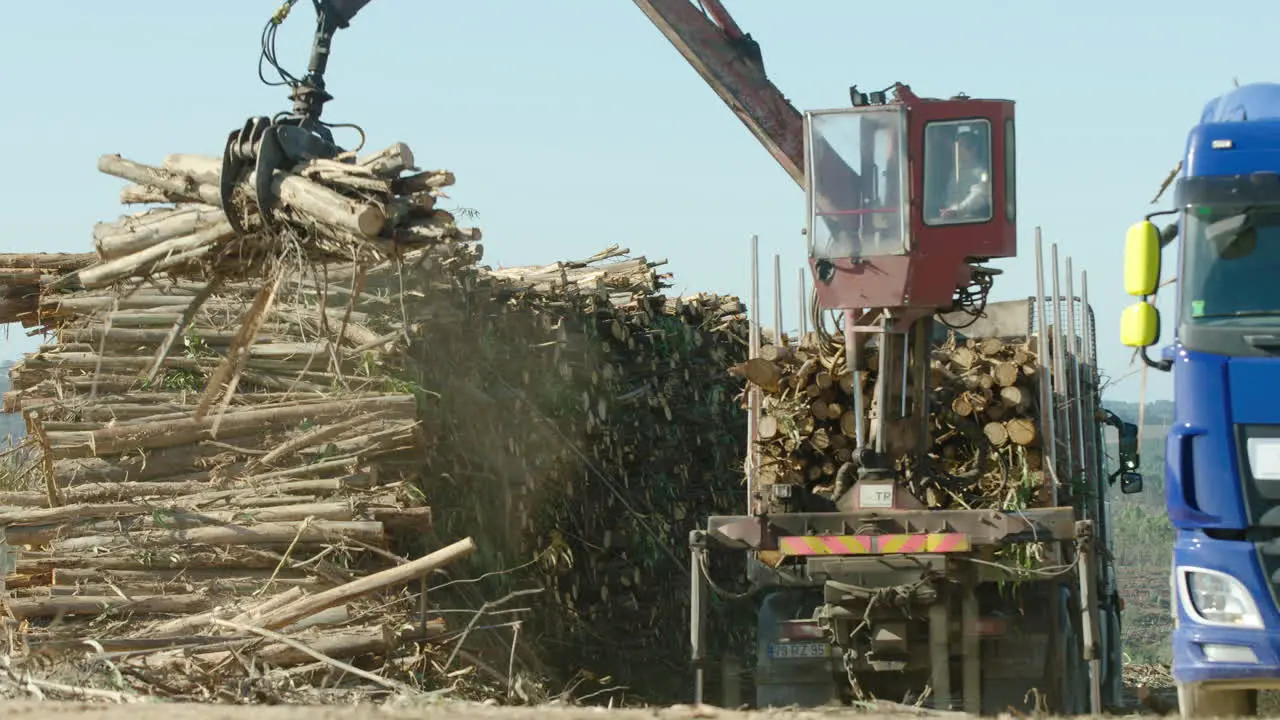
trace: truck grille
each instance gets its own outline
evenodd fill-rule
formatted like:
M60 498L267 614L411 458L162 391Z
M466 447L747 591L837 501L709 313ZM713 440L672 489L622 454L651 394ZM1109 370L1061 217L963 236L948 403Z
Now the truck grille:
M1250 466L1247 450L1249 439L1268 438L1280 439L1280 425L1242 425L1236 425L1236 440L1237 460L1240 471L1246 515L1249 529L1263 529L1280 530L1280 479L1259 479L1254 476Z
M1236 425L1237 462L1240 472L1245 511L1248 524L1245 536L1253 540L1261 567L1268 580L1273 602L1280 608L1280 480L1255 478L1251 469L1247 450L1249 438L1280 438L1280 425Z

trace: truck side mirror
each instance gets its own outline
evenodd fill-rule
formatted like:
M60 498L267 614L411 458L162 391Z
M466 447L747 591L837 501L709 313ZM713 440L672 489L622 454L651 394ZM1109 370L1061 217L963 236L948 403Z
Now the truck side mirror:
M1159 314L1155 306L1145 301L1139 301L1123 310L1120 326L1121 343L1128 347L1139 348L1147 348L1155 344L1159 335Z
M1140 472L1134 471L1126 471L1121 474L1120 480L1121 490L1122 494L1134 494L1142 492L1143 488L1143 476Z
M1125 291L1132 296L1143 297L1153 294L1157 288L1160 271L1161 232L1151 221L1143 221L1132 226L1126 234L1125 244L1124 277Z

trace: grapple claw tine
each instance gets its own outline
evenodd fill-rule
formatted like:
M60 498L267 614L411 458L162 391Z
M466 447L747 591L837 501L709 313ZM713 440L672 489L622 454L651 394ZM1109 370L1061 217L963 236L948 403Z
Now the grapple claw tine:
M275 171L286 166L286 155L278 136L280 129L274 127L267 130L262 136L258 145L255 166L255 197L264 225L270 223L275 201L272 191Z
M229 223L237 234L243 235L245 231L233 206L232 200L234 188L244 164L238 153L241 131L231 132L224 150L220 176L220 195L221 205Z
M219 184L220 198L224 212L229 222L237 233L243 235L245 231L233 206L232 200L235 187L245 169L252 166L263 138L272 131L272 122L270 118L264 117L248 118L241 129L230 134L224 150Z

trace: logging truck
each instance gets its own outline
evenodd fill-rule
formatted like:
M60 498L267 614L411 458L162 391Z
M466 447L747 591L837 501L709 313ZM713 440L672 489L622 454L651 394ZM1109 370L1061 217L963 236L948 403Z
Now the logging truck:
M929 426L965 421L984 431L975 446L1037 458L1022 469L1034 484L1026 508L928 509L909 492L930 479L917 475L906 482L862 480L845 489L828 477L808 482L782 482L769 465L777 463L775 425L803 426L794 420L777 423L788 387L807 397L823 382L796 369L815 333L802 331L786 351L763 341L758 319L752 321L751 357L777 366L781 355L792 361L769 390L748 380L750 390L746 512L740 516L712 518L691 536L693 602L690 626L698 697L718 649L706 642L707 613L714 586L706 576L724 551L749 553L749 591L759 604L754 679L757 706L815 706L874 697L987 714L1013 709L1081 713L1122 706L1119 590L1110 552L1109 495L1118 479L1123 493L1140 492L1136 427L1101 409L1093 321L1084 277L1077 297L1069 280L1062 296L1055 261L1051 295L988 304L980 319L958 312L940 314L930 342L934 370L970 366L969 377L990 378L997 392L987 408L953 408L966 393L948 396L936 373L911 376L928 379ZM805 445L826 428L821 456L851 459L848 415L809 425ZM1109 424L1118 431L1119 460L1108 473L1102 435ZM1015 359L1023 360L1020 381L1002 385L998 369ZM835 404L851 404L847 369L833 385ZM992 426L1015 428L1029 420L1034 434L1000 438ZM1001 387L1028 391L1033 397L1003 404ZM942 456L949 445L935 433L929 451ZM753 288L751 308L759 308L759 290ZM971 356L954 363L957 348ZM865 353L879 355L874 338ZM987 394L969 393L977 406ZM958 476L944 472L943 486Z
M1083 274L1078 297L1068 258L1063 293L1054 245L1050 291L1045 293L1041 238L1036 239L1038 293L1030 299L990 304L987 297L1000 271L984 263L1017 255L1014 102L961 96L923 99L901 82L870 93L851 86L848 107L798 112L765 75L760 49L717 0L634 0L804 191L815 332L823 335L822 311L836 311L841 319L834 359L823 367L831 385L811 394L803 376L788 389L781 370L756 383L762 344L758 317L753 322L752 357L741 371L750 384L744 515L712 518L691 534L691 634L695 701L704 701L707 653L706 624L713 548L748 552L750 592L758 601L754 700L759 706L816 705L875 697L992 714L1014 708L1097 713L1121 703L1120 601L1109 548L1108 493L1119 476L1122 492L1140 492L1134 427L1119 423L1122 455L1118 471L1105 474L1102 429L1116 418L1101 411L1092 313ZM1035 486L1020 501L971 506L953 495L956 480L982 483L990 467L968 468L974 477L957 478L938 443L954 415L977 428L976 444L1026 443L1040 458L1021 479L997 471L997 481ZM1022 349L1020 368L1037 379L1031 397L990 402L993 388L966 388L941 409L938 376L958 370L937 356L940 348L989 340L1003 367ZM780 451L767 457L761 431L770 422L787 430ZM808 413L766 405L766 391L794 400L803 387ZM771 356L785 355L777 285ZM753 248L751 313L759 315L758 264ZM797 468L796 453L817 450L823 461ZM835 421L820 441L810 425ZM995 412L1018 414L1007 422Z

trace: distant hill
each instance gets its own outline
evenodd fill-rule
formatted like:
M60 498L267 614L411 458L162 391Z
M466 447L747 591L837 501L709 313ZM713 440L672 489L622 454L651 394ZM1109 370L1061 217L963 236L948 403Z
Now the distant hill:
M1145 424L1149 426L1154 425L1167 426L1173 423L1173 402L1169 400L1160 400L1146 403ZM1103 405L1127 422L1138 422L1139 404L1135 402L1111 401L1104 401Z

